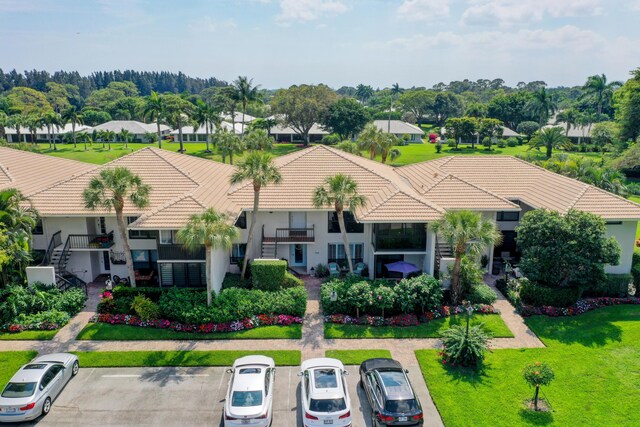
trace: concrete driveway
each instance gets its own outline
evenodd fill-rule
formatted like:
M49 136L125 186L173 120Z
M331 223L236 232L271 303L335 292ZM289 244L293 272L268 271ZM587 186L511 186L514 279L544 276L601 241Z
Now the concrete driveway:
M225 372L227 368L215 367L204 368L82 368L76 378L72 379L55 402L49 415L36 421L31 425L53 426L223 426L222 418L223 402L230 375ZM273 427L289 427L302 426L300 407L299 367L277 367L274 391ZM370 427L370 407L363 392L357 387L358 379L357 366L348 366L350 374L347 381L352 402L353 427ZM420 399L428 394L423 382L417 383L415 378L411 378Z

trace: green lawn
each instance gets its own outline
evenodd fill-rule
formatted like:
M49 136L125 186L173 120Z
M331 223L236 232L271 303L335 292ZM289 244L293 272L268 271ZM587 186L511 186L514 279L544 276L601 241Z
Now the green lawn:
M59 330L57 329L55 330L47 330L43 331L33 330L20 332L16 333L6 332L0 332L0 341L5 340L50 340L56 335Z
M297 350L263 351L232 351L218 350L216 351L137 351L125 352L110 351L102 352L72 352L78 356L81 367L151 367L174 366L231 366L237 358L249 355L261 355L272 357L277 365L284 366L298 366L301 362L301 352Z
M89 323L78 335L75 339L82 340L112 340L116 341L137 340L211 340L234 339L300 339L302 335L302 325L296 324L285 326L265 326L254 329L227 333L199 333L177 332L165 329L147 328L125 325L114 325L103 323Z
M83 144L78 144L78 147L74 149L73 144L59 144L57 152L49 148L47 144L39 143L39 153L97 164L103 164L142 148L150 146L157 147L157 143L152 144L142 143L130 143L126 149L122 143L115 143L111 144L111 150L103 149L101 143L96 143L88 146L85 152ZM184 143L187 155L189 154L222 162L221 155L213 153L206 153L206 143ZM274 156L281 156L301 149L297 144L289 144L279 143L274 145L272 152ZM181 144L173 142L163 142L162 147L164 149L177 152ZM242 156L234 156L234 163L243 157ZM226 162L229 162L228 157Z
M329 350L325 351L325 356L328 357L337 359L346 365L359 365L365 360L373 358L391 358L391 352L388 350L376 349L378 350Z
M7 351L5 352L0 352L0 390L4 389L4 387L9 380L21 366L27 363L35 357L38 353L35 351Z
M466 324L466 315L456 315L438 319L412 327L377 326L346 325L325 323L324 328L325 338L334 338L338 339L343 338L351 339L362 338L435 338L440 337L441 332L449 328L454 325L462 325ZM493 337L514 337L511 332L498 314L485 315L483 314L475 314L471 316L471 324L474 325L482 323L487 331L491 333Z
M475 373L465 369L444 367L435 350L421 350L416 353L432 397L447 426L535 426L546 425L569 426L587 425L600 426L640 426L640 412L637 407L640 396L640 306L614 306L600 309L575 317L553 318L538 316L527 319L527 323L548 347L539 349L495 350L487 355L483 372ZM550 386L541 389L554 410L547 413L533 413L524 409L523 402L533 396L533 391L525 383L522 377L523 366L536 361L546 362L554 369L556 378Z

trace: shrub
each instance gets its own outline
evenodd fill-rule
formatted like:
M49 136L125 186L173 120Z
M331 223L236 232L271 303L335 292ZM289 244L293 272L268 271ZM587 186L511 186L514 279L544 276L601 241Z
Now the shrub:
M284 280L282 284L282 288L290 288L298 286L304 286L304 282L300 279L292 274L286 271L285 275Z
M605 280L597 285L590 288L585 291L585 295L599 297L603 296L610 297L623 297L628 295L629 291L629 285L633 282L633 278L632 274L606 274Z
M356 310L356 316L360 318L360 310L365 310L369 308L373 305L373 293L369 282L365 281L362 281L352 285L347 291L346 294L347 303Z
M41 284L34 284L33 286L9 285L0 290L0 324L10 323L16 319L19 314L30 315L52 310L65 312L71 317L80 311L84 305L86 298L84 292L78 289L73 289L66 291L61 291L57 288Z
M281 288L284 282L285 273L287 269L287 262L283 260L254 260L251 265L252 278L253 282L253 286L255 289L275 291Z
M221 289L236 288L243 288L247 289L251 288L251 282L248 280L242 280L240 275L238 274L226 273L222 284Z
M549 385L555 376L553 370L545 363L536 362L526 366L523 372L523 376L525 380L530 386L535 388L534 401L534 407L537 412L538 408L539 389L541 385Z
M323 136L321 143L324 145L333 145L337 144L341 142L340 136L336 134L331 134Z
M351 283L347 281L338 279L334 279L322 285L320 292L322 309L325 314L339 314L350 313L351 309L346 298L346 292ZM331 300L331 296L334 291L337 296L336 302Z
M441 153L443 145L440 141L436 142L435 147L437 153ZM454 145L455 147L455 144Z
M70 289L59 294L55 301L53 305L55 309L68 313L70 316L74 316L76 314L81 311L85 304L86 296L83 290L77 289Z
M133 298L133 301L131 307L139 317L143 320L156 320L159 316L159 306L148 298L142 295L138 295Z
M463 290L463 294L470 292L473 287L479 285L483 284L483 274L480 268L473 258L467 256L463 256L460 269L460 282ZM453 265L449 265L449 274L453 275Z
M395 301L395 293L393 289L384 285L382 285L375 288L373 298L374 296L374 306L381 310L381 314L383 318L386 310L393 308Z
M443 359L443 363L448 364L453 366L458 365L469 367L477 367L484 359L489 336L480 325L469 327L468 334L465 326L455 326L447 330L442 333L442 340L443 348L440 354Z
M636 250L633 255L632 262L632 268L631 272L633 279L633 283L635 287L636 291L635 295L640 297L640 253Z
M197 306L206 306L206 292L195 292L179 288L172 288L163 294L159 301L160 314L162 318L174 320L181 322L186 322L186 314L193 310Z
M510 137L507 142L507 145L510 147L515 147L519 145L518 143L518 139L514 137Z
M423 274L423 275L408 279L403 279L395 286L394 290L396 294L396 305L400 312L404 314L413 313L419 310L423 313L434 308L442 303L442 290L441 283L436 279L431 276Z
M506 146L506 141L503 139L498 139L497 144L498 148L505 148Z
M155 302L159 301L160 298L163 293L166 292L167 288L153 287L139 287L133 288L119 285L113 288L112 292L114 299L118 299L122 297L134 297L138 295L144 296Z
M31 314L19 314L16 319L16 323L23 325L35 325L43 323L52 323L56 324L61 327L68 323L70 319L70 315L63 311L54 309Z
M321 278L328 277L330 273L327 265L320 263L315 268L315 276L319 278Z
M537 306L567 307L575 303L581 295L580 289L572 287L564 288L551 288L538 285L526 279L520 279L519 295L522 303Z
M468 294L466 298L471 304L484 304L491 305L496 302L497 296L495 293L487 284L482 283L473 286L471 290Z

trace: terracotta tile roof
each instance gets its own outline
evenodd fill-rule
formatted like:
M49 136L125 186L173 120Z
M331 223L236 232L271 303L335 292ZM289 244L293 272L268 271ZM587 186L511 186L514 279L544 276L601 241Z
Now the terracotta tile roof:
M0 189L15 188L19 189L24 195L28 196L55 183L83 173L96 167L97 165L19 150L0 146Z
M174 229L178 228L187 222L192 214L206 210L205 206L191 195L189 195L172 202L165 206L161 207L155 211L145 214L129 227L133 229Z
M415 188L419 190L426 186L441 174L451 174L465 181L505 199L513 200L518 199L536 208L545 208L565 212L574 208L600 215L606 219L640 219L640 205L579 181L554 173L515 157L503 156L460 156L445 158L411 165L399 168L398 173L408 179ZM444 196L424 195L445 208ZM447 192L451 195L451 189Z
M498 210L505 211L519 211L520 207L514 203L495 194L463 180L453 175L449 174L444 176L437 182L425 190L422 194L424 198L446 209L460 209L487 210L494 211Z

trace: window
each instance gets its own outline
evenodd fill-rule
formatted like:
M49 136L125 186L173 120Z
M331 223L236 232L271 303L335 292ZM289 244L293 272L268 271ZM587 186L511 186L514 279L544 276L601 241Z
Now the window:
M518 221L519 219L519 212L502 211L498 211L500 212L497 212L497 216L496 220L499 221Z
M262 405L262 390L256 390L254 391L234 391L232 394L232 399L231 406L236 407L249 407L258 406Z
M247 215L246 211L243 211L239 216L236 221L235 226L241 229L246 229L247 227Z
M35 390L36 384L35 382L23 383L15 383L9 382L5 388L1 396L5 398L23 398L28 397L33 395Z
M159 263L160 279L161 286L192 287L201 287L206 286L206 268L205 263Z
M106 222L105 217L99 217L98 219L98 223L99 229L101 234L107 234L106 227Z
M328 245L328 263L336 262L342 266L347 264L346 259L346 255L345 251L344 244L337 243L333 243ZM351 243L350 246L352 261L352 263L356 263L363 262L364 254L364 243Z
M244 260L246 248L246 244L233 244L230 262L233 264L237 264L241 261Z
M35 235L43 235L44 233L43 227L43 223L41 218L38 218L37 222L32 231L32 234Z
M271 370L272 369L268 368L265 373L265 394L268 395L269 393L270 386Z
M354 217L352 213L345 211L343 214L344 218L346 233L364 233L364 224L357 222ZM340 233L340 229L338 220L336 212L328 212L328 233Z
M177 244L177 231L175 230L160 230L160 244Z
M129 230L129 239L152 239L155 237L153 231L149 230ZM136 221L140 217L127 217L127 225L128 225ZM106 227L105 230L106 233Z

